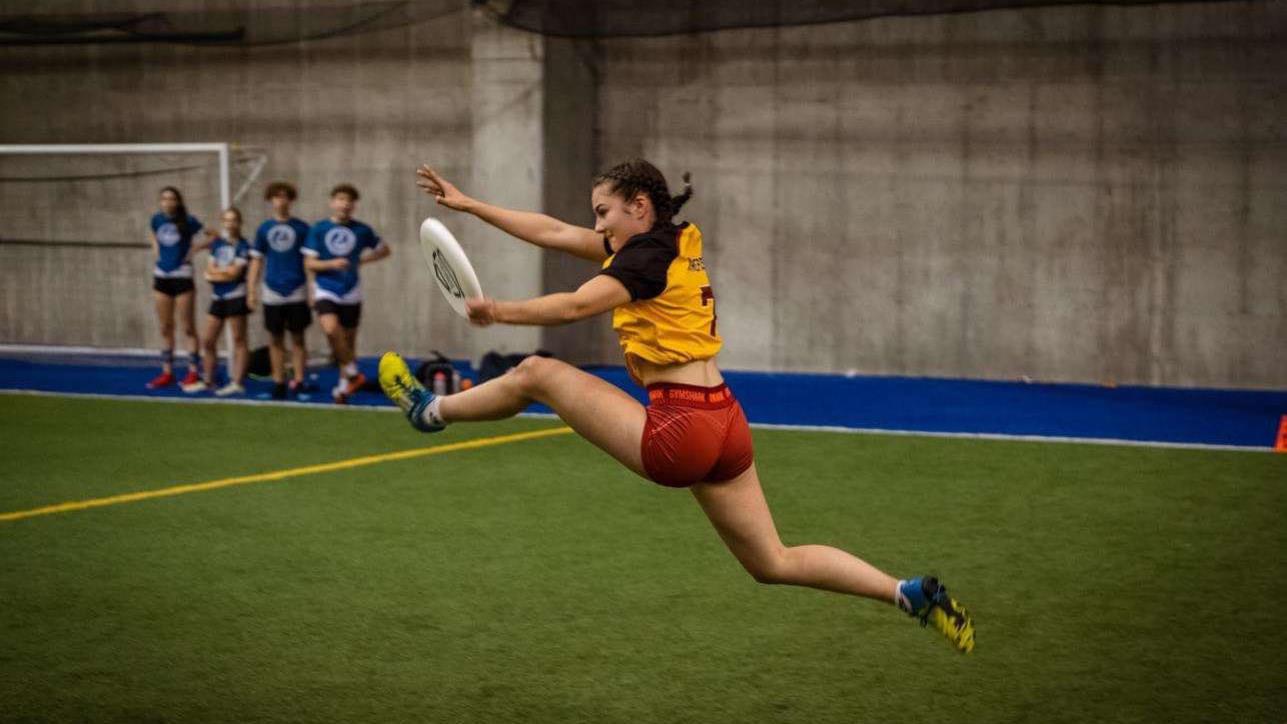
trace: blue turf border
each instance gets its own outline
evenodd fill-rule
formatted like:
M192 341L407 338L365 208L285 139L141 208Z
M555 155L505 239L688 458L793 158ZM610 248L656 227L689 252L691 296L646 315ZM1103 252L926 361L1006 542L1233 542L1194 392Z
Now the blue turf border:
M1232 390L1036 383L908 377L863 376L725 371L725 377L753 423L841 427L882 430L1109 439L1134 441L1265 447L1273 447L1280 419L1287 414L1287 391ZM0 357L0 388L53 392L186 398L176 387L154 393L143 386L156 371L155 360L97 355L84 362L75 357L37 356ZM630 381L623 367L587 367L587 371L645 401L645 393ZM320 370L313 378L321 391L302 401L327 402L336 377L334 370ZM388 405L378 392L364 391L354 397L352 405ZM247 385L249 398L267 398L272 383L252 380ZM369 376L374 377L376 359L364 358L360 364ZM474 375L468 364L459 364L463 375ZM533 411L549 411L534 405Z

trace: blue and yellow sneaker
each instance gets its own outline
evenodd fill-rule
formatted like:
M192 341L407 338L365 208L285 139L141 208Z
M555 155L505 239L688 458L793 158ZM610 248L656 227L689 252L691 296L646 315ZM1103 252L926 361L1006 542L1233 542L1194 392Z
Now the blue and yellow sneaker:
M397 353L389 351L380 358L378 375L380 386L387 397L403 410L412 426L421 432L434 432L442 430L445 426L431 424L423 420L422 413L435 397L433 393L422 385L412 374L405 361Z
M973 652L975 635L973 619L966 609L947 594L946 588L934 577L926 576L900 581L898 587L898 607L919 620L923 627L932 624L961 653Z

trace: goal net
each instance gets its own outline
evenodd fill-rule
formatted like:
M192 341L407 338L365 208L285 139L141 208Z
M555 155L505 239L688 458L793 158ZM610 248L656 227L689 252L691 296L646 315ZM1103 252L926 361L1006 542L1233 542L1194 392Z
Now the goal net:
M156 346L156 327L150 291L152 258L148 221L158 208L159 190L166 185L180 189L190 214L198 217L208 228L217 229L219 211L244 199L266 162L266 154L253 149L239 149L224 143L202 144L138 144L79 146L0 145L0 255L5 291L0 297L0 344L70 345L150 349Z

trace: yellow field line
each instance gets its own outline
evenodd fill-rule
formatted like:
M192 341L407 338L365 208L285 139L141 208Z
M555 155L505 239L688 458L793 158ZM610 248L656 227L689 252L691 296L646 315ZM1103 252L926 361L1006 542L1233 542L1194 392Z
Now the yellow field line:
M156 498L167 497L240 485L274 481L301 476L350 469L370 465L492 446L571 433L571 428L560 427L550 429L470 440L462 442L354 458L334 462L170 487L79 501L72 501L28 510L0 513L0 523L40 516L134 502Z

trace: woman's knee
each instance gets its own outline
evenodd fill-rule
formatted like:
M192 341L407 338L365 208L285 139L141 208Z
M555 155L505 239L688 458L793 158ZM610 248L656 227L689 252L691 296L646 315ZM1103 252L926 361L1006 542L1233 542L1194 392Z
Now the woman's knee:
M533 397L540 391L551 376L564 363L554 359L536 355L532 355L522 360L512 371L513 381L526 396Z
M790 575L790 565L786 549L781 549L768 551L746 558L741 561L745 569L758 583L771 585L790 583L792 579Z

